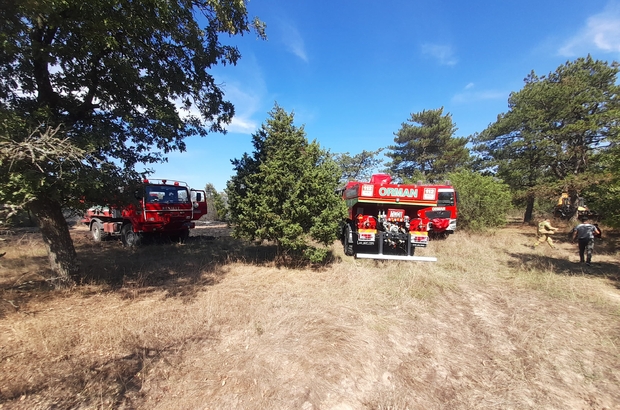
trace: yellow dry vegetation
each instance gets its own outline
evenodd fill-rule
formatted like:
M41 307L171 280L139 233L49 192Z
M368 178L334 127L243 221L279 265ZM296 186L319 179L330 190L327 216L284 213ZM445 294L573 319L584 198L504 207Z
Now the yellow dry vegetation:
M559 236L558 249L534 247L534 228L515 224L490 234L457 233L446 240L435 241L417 254L438 256L437 263L357 260L345 256L335 244L333 262L327 266L290 268L274 264L269 245L242 244L227 236L224 226L198 229L185 245L153 243L136 250L123 249L116 240L94 245L82 227L72 230L86 282L70 291L57 291L46 286L46 258L37 235L15 233L0 244L0 298L0 408L21 409L77 408L84 409L609 409L620 407L620 269L617 252L618 236L608 235L596 244L593 267L577 264L576 246Z

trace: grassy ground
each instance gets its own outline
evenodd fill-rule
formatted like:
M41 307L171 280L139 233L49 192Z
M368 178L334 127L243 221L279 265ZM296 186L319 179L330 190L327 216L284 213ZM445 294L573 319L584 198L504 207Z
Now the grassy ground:
M245 246L227 236L223 226L197 229L186 245L155 243L133 250L124 249L117 240L94 245L84 229L72 230L85 278L84 283L70 291L51 290L46 280L46 256L37 233L18 233L1 237L0 262L0 409L99 408L156 409L620 409L620 265L618 257L618 237L608 233L596 244L593 267L579 265L576 246L558 233L555 250L544 245L534 249L534 228L515 224L486 236L461 232L432 244L416 254L438 256L437 263L358 260L344 256L340 248L334 246L334 263L324 267L293 269L275 266L270 246Z

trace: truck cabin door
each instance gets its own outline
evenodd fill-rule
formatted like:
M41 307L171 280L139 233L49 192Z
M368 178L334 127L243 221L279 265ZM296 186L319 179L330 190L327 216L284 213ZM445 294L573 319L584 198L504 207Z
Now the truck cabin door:
M192 214L192 220L197 220L202 216L207 214L207 206L206 195L205 191L201 190L197 190L191 189Z

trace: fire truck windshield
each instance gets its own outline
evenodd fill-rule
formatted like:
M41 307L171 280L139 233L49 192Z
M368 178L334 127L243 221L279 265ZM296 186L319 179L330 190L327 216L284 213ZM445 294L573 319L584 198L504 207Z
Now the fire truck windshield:
M438 200L437 205L440 206L453 206L454 204L454 192L439 192L438 195Z
M146 186L146 203L165 203L169 204L178 203L186 203L189 201L188 196L188 192L184 187L172 186L156 186Z

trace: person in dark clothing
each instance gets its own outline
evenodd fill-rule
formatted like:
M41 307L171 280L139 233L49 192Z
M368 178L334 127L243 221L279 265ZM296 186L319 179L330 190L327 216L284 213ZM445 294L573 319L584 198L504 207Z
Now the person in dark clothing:
M584 253L585 255L585 261L588 266L591 264L591 260L594 243L594 238L600 236L601 232L597 225L590 224L587 217L583 217L580 224L573 229L573 243L577 238L579 247L580 263L584 263Z

